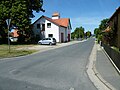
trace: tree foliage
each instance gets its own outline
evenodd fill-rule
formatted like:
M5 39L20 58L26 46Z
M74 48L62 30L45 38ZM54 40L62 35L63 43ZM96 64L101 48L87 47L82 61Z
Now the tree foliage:
M100 33L100 29L99 28L95 28L94 33L96 35L96 39Z
M86 37L88 37L88 38L92 35L90 31L87 31L86 33Z
M100 24L98 28L95 28L94 33L96 36L96 38L100 39L101 39L102 35L102 31L104 31L107 27L108 26L107 23L109 19L105 18L107 19L103 19ZM100 37L101 38L99 38L99 37Z
M103 19L100 24L99 27L100 31L102 31L106 29L108 25L107 24L107 23L109 19L105 18L107 19Z
M5 36L3 35L7 32L5 31L7 26L5 20L9 18L11 19L11 26L13 25L18 27L20 31L21 30L26 31L27 33L27 31L30 27L31 22L31 18L33 18L34 17L33 12L34 11L38 12L42 11L44 12L43 8L42 10L43 0L0 0L0 32L1 36Z
M77 38L77 39L80 38L84 38L84 29L81 25L81 27L77 27L72 34L72 39Z

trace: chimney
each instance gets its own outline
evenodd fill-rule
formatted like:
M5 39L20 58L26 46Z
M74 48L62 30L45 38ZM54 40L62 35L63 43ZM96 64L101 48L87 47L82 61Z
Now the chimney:
M59 19L60 18L60 14L58 12L55 12L54 14L53 12L52 19Z

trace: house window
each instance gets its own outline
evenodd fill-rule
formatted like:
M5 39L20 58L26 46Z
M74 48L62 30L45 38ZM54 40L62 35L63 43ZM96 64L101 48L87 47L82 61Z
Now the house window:
M40 29L40 24L37 24L37 29Z
M51 23L47 23L47 28L51 28Z
M45 24L42 24L42 31L45 31Z
M53 37L53 34L48 34L48 37Z

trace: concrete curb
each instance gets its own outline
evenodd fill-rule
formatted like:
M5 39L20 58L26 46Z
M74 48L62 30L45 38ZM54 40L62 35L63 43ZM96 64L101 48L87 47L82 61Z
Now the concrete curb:
M96 69L95 65L96 59L97 50L98 50L96 43L95 43L89 58L89 62L87 66L87 73L90 79L98 90L116 90L116 89L101 77L101 76Z

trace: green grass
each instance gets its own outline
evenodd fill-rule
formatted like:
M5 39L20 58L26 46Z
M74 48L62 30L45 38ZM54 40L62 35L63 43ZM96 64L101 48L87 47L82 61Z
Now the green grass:
M119 48L112 46L114 47L110 47L113 49L119 53L120 53Z
M26 47L30 47L34 45L11 45L10 47L10 51L9 53L8 45L0 45L0 58L6 58L15 57L22 56L34 53L35 52L37 51L35 50L28 50L20 49L19 51L19 48Z

